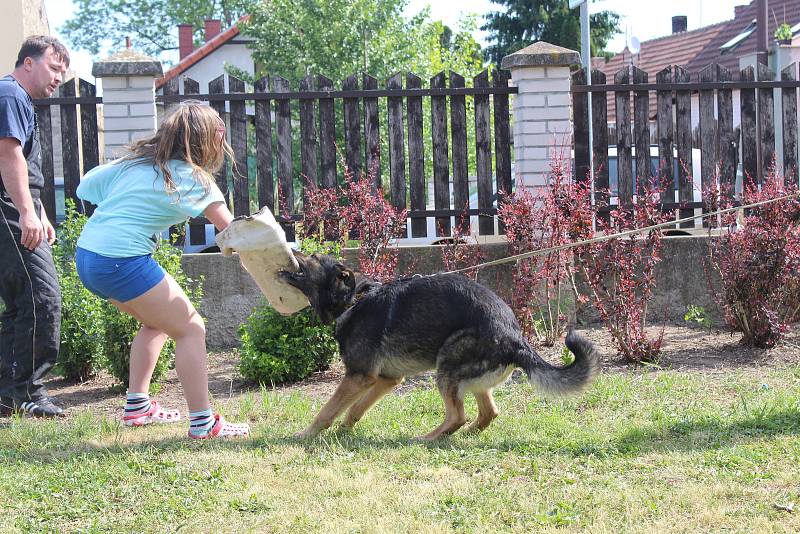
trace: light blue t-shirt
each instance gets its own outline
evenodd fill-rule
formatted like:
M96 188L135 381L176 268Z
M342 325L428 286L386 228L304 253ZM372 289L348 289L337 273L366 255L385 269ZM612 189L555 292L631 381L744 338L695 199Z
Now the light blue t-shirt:
M157 236L171 226L182 222L188 217L199 216L212 202L224 202L224 197L214 184L207 193L194 177L192 168L185 162L172 159L168 164L177 193L166 194L162 173L151 163L146 163L117 160L94 168L83 177L77 189L77 197L97 205L96 209L82 231L77 243L83 249L105 256L118 258L144 255L152 253L156 246Z

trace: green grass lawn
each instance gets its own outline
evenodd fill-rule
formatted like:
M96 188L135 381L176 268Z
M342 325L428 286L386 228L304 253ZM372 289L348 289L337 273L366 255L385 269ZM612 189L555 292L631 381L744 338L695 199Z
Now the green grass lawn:
M438 425L443 413L436 391L422 386L405 395L386 397L352 433L334 429L309 442L299 443L287 438L310 420L319 403L299 394L252 393L224 406L227 416L253 421L253 439L234 442L188 442L183 425L129 430L86 413L65 422L15 419L0 427L0 531L227 532L774 532L800 532L800 367L716 373L663 371L603 374L585 396L561 401L541 401L526 383L507 384L496 391L500 417L480 436L459 435L430 445L410 444L409 439Z

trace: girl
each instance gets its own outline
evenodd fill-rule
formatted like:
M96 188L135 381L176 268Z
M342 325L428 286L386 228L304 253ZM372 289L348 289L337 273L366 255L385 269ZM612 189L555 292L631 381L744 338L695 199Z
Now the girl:
M98 205L79 237L75 261L81 282L93 293L112 302L118 309L143 323L131 346L129 386L123 421L128 426L176 422L180 417L179 411L164 409L148 395L150 380L160 352L168 336L176 341L176 368L190 412L189 438L234 437L249 435L249 425L229 423L211 410L209 401L204 322L176 281L151 258L158 235L173 225L202 214L220 230L226 229L233 217L211 175L223 166L225 154L232 155L226 140L224 123L214 110L198 101L185 101L177 106L152 137L133 143L129 148L130 154L119 160L94 168L84 176L77 190L78 198Z

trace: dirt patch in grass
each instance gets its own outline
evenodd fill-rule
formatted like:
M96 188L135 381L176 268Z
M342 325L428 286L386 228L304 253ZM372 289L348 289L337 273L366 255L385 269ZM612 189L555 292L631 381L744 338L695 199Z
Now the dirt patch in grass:
M657 371L661 369L696 371L706 373L711 376L736 369L745 372L771 367L800 364L800 333L791 333L777 347L767 350L743 347L738 342L740 336L726 331L668 325L665 329L662 355L657 365L644 367L628 363L617 354L608 332L602 327L585 328L579 331L594 343L601 355L606 372ZM104 374L85 383L68 382L57 377L47 380L47 387L57 403L66 409L68 416L87 409L98 415L118 416L124 403L124 389L115 384L112 377ZM210 354L209 359L209 387L215 401L225 403L249 391L260 391L259 387L244 380L237 370L239 354L235 351ZM327 398L332 393L343 373L343 366L337 362L330 369L317 373L298 383L270 388L281 392L297 392L318 398ZM155 396L164 406L187 410L176 372L172 370L161 384L160 390ZM563 345L538 348L544 359L559 364ZM402 393L422 383L429 383L431 374L425 374L418 377L411 377L398 389ZM661 328L653 328L651 333L656 336Z

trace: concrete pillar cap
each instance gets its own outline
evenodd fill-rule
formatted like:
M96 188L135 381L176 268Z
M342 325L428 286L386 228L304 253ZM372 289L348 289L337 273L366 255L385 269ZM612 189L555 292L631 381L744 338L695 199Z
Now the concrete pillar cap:
M529 67L565 66L580 65L580 57L579 53L573 50L555 45L543 41L539 41L502 58L501 65L501 69L511 69Z
M93 63L92 75L99 78L111 76L152 76L158 78L163 77L163 70L161 62L131 49L124 49L104 60Z

